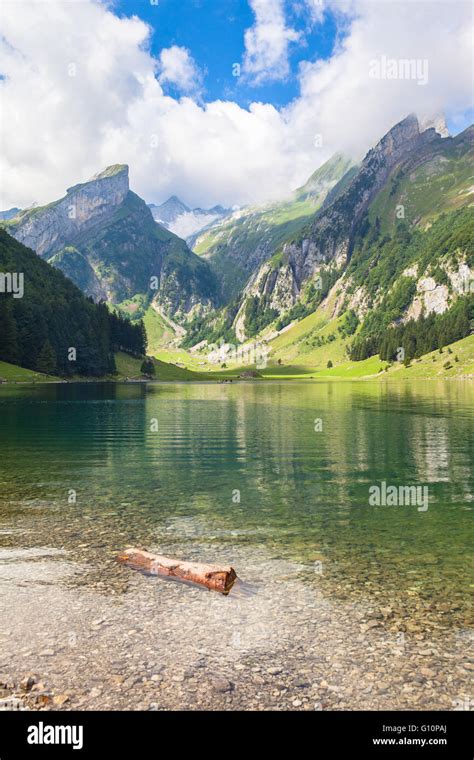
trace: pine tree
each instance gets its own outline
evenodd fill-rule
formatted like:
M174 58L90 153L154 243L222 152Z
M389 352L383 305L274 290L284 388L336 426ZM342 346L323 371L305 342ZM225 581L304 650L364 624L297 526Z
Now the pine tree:
M7 296L0 296L0 359L11 363L15 363L19 360L18 343L18 339L16 323L13 314L13 307L11 301L7 300Z
M156 374L155 366L153 361L151 357L146 357L143 362L141 366L141 373L145 375L152 376Z
M56 370L57 361L55 352L49 340L46 340L42 347L37 360L37 370L45 374L52 375Z

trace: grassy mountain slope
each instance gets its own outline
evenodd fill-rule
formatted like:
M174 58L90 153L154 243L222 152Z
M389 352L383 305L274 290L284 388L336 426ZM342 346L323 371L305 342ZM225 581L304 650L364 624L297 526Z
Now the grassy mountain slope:
M312 200L297 200L293 202L279 204L264 210L259 209L235 213L231 219L199 236L193 248L194 252L208 261L222 285L223 296L224 300L229 300L236 296L245 284L255 263L261 261L276 247L289 237L294 234L310 219L316 208Z
M46 375L42 373L36 372L4 361L0 361L0 385L2 381L18 383L29 382L53 382L58 379L54 376Z
M194 373L186 369L178 367L171 363L166 363L154 357L154 362L156 373L154 380L165 381L189 381L199 379ZM121 353L116 355L116 364L119 377L134 380L142 379L141 366L141 360L138 360L126 354Z
M396 169L385 186L371 205L368 217L372 223L378 217L383 234L393 232L397 222L397 208L403 207L404 217L409 223L423 228L443 213L474 204L474 142L471 138L448 143L439 154L412 171L406 171L402 166Z
M317 209L321 206L328 194L352 166L351 160L337 153L313 174L304 186L300 187L286 200L260 207L247 208L236 213L230 218L212 227L196 237L193 246L193 250L208 261L221 281L225 300L230 300L235 297L245 284L252 272L286 240L295 235L307 224Z
M99 381L120 382L124 380L144 380L141 370L142 360L122 352L117 352L115 356L116 372L98 377L72 376L69 380L85 381L90 380L95 382ZM63 378L33 371L4 361L0 361L0 386L3 381L10 383L32 383L61 382ZM187 381L204 379L200 374L155 359L156 380L165 381Z
M167 322L150 306L146 311L144 317L144 322L147 333L149 353L153 355L162 347L168 345L176 339L176 334L168 322Z

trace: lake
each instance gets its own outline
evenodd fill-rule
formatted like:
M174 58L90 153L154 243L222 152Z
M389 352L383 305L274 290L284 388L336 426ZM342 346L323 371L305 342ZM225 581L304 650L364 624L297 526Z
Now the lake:
M15 385L0 387L0 670L4 698L14 699L22 677L31 673L37 683L25 699L30 706L93 709L466 709L470 692L472 564L474 385L467 381L421 381L410 383L278 382L124 385L102 384ZM233 565L240 580L228 596L141 574L116 563L117 552L134 544L174 557ZM422 488L427 501L407 501L412 486ZM393 501L385 497L390 486L403 498ZM369 495L383 494L376 504Z

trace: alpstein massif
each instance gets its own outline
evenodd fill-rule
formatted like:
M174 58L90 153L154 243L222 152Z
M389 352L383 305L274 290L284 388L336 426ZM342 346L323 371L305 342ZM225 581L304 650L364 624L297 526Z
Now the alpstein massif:
M379 344L384 331L452 311L460 315L455 331L446 321L440 328L444 335L466 332L466 316L458 297L469 294L474 278L472 212L474 161L473 126L452 139L440 119L419 122L412 114L391 129L367 154L359 166L337 153L285 200L260 207L242 209L225 218L225 208L192 211L175 196L159 207L150 207L129 189L128 166L113 165L85 183L70 188L64 197L46 206L21 211L0 223L17 239L59 269L96 301L104 300L122 307L132 318L146 317L157 344L162 338L188 347L224 339L229 342L260 336L267 340L317 311L323 320L344 320L344 337L359 341L355 355L364 356ZM188 239L194 251L168 228L210 213L222 217Z
M353 281L346 276L354 249L375 225L377 236L382 225L389 234L399 220L409 229L425 223L442 211L458 209L470 202L469 183L472 191L472 127L454 138L441 136L432 126L422 131L416 116L410 115L390 130L375 147L368 152L359 169L335 198L330 198L298 234L289 239L268 258L254 274L246 288L233 326L240 340L246 336L245 318L249 298L257 304L254 309L281 314L291 309L304 295L305 291L318 275L326 274L326 279L338 280L334 289L341 291L338 309L332 316L337 316L347 305L346 296ZM362 282L357 293L352 295L350 306L363 315L372 305L377 293L367 293ZM373 244L374 260L372 266L378 265Z
M9 224L9 231L16 239L35 251L45 259L68 244L77 236L110 219L115 210L125 199L129 191L128 167L124 165L115 165L96 175L88 182L68 188L66 196L45 206L36 207L23 211Z
M188 241L193 250L209 262L220 281L225 298L230 299L236 297L246 285L249 280L284 241L296 234L305 226L345 176L350 177L355 170L352 160L340 154L336 154L313 173L307 182L284 200L257 207L247 207L233 213L232 216L212 225Z
M61 270L85 292L96 300L104 300L116 304L140 295L143 303L152 302L165 313L178 320L186 320L190 312L202 313L216 306L217 288L214 276L207 265L190 251L183 240L156 224L149 208L129 187L128 166L115 164L94 176L91 180L68 189L66 196L48 205L27 210L5 223L10 234Z

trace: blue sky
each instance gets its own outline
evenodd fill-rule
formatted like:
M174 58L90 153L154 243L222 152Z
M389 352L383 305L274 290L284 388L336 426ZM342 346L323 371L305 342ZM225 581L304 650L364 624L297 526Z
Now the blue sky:
M256 21L248 0L159 0L159 5L153 5L147 0L114 0L113 7L117 15L131 16L136 15L152 27L151 53L158 58L161 49L175 45L187 48L204 75L204 87L203 96L206 101L221 99L231 100L246 108L253 100L271 103L280 109L299 95L298 70L299 62L330 58L337 36L337 27L333 13L329 9L325 12L322 21L317 24L312 23L305 4L292 1L285 2L285 12L287 25L302 35L299 42L290 44L289 51L290 76L283 81L254 84L232 75L232 65L243 61L245 49L244 34ZM164 85L164 90L173 96L179 95L178 91L170 85Z
M286 24L300 34L300 40L289 45L289 75L279 81L254 82L250 77L235 78L232 74L233 65L243 61L245 53L245 33L256 21L249 0L158 0L158 5L147 0L113 0L112 6L116 15L127 17L137 16L152 28L150 53L158 59L161 50L174 45L188 49L203 77L202 99L207 102L221 99L231 101L246 109L254 101L269 103L280 109L300 95L299 63L327 60L334 54L337 42L341 43L349 30L348 17L343 21L342 13L336 18L331 8L326 7L317 23L311 20L307 4L302 0L284 0ZM470 109L454 118L448 110L445 114L450 134L457 134L474 121L474 109ZM164 82L162 86L165 93L178 99L183 93L172 84Z

